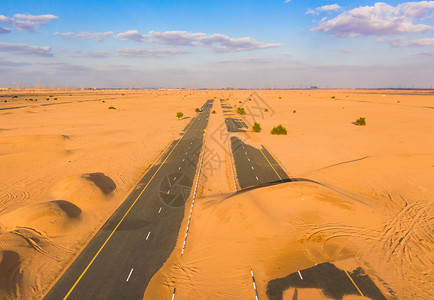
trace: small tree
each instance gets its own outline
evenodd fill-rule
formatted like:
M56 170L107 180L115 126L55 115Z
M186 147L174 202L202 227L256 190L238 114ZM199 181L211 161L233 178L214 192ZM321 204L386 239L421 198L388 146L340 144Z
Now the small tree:
M181 112L177 112L176 115L178 119L182 118L183 117L183 113Z
M254 122L254 124L252 128L253 133L254 132L258 132L259 133L262 129L260 124L256 122Z
M287 129L280 124L279 125L275 127L271 130L271 134L276 135L287 135Z
M238 106L237 111L240 115L245 115L246 114L244 108L240 107L239 108Z
M354 123L356 125L361 126L365 126L366 124L366 119L365 117L361 117L357 119Z
M197 108L196 107L195 112L200 112L200 110L201 109Z

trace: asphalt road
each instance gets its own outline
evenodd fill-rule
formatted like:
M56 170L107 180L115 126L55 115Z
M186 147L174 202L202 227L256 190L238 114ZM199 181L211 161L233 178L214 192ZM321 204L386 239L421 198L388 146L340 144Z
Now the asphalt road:
M182 132L180 139L172 143L158 161L145 175L136 188L100 230L45 297L47 299L142 299L146 288L151 278L162 266L174 249L182 220L184 216L184 205L190 194L199 159L200 150L204 141L204 131L207 127L213 100L208 100L204 105L201 112L196 115Z
M289 177L279 164L264 146L259 149L249 145L243 137L236 137L232 136L230 140L231 144L231 148L237 175L238 183L241 189L264 184L291 181ZM244 121L230 116L229 112L231 107L223 100L221 100L221 104L223 111L226 111L225 116L225 121L228 133L240 133L248 131L248 127Z
M297 289L310 288L322 289L324 294L334 299L342 299L346 295L353 295L366 296L376 300L381 300L386 299L379 289L365 273L363 269L359 268L349 273L339 269L331 263L323 263L311 268L299 271L289 275L284 278L280 278L269 281L267 285L267 295L270 300L278 300L282 299L284 290L292 287L296 288L295 294L293 299L297 299L298 294ZM285 182L292 181L279 164L262 144L260 149L249 145L247 136L241 134L249 130L247 125L242 120L233 117L234 110L225 100L221 99L220 102L225 115L225 121L228 133L239 133L231 138L231 149L234 160L238 183L242 192L246 190L271 184L277 184Z

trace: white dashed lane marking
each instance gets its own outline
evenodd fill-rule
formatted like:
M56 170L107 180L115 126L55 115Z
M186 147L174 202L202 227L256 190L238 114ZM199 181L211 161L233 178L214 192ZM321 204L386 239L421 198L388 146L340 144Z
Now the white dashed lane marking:
M133 270L132 268L126 280L126 282L128 282L133 271Z
M300 271L298 271L299 276L303 281L303 278Z
M158 212L159 215L160 213L162 209L162 208L161 206Z
M148 232L148 234L146 238L147 241L149 237L151 233L152 232Z

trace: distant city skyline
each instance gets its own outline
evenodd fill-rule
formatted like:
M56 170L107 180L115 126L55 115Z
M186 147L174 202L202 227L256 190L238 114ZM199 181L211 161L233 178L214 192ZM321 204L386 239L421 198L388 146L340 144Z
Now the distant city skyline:
M313 86L335 88L431 88L434 84L434 1L388 1L384 2L368 1L291 0L233 1L120 1L56 1L4 0L0 8L0 87L39 87L156 88L301 88Z

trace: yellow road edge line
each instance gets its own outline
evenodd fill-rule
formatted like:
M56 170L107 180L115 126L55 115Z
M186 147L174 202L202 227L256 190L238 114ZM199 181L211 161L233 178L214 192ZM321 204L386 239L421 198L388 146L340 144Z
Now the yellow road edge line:
M275 169L272 165L271 163L265 155L262 150L263 149L259 149L262 154L267 161L270 165L276 174L279 178L281 182L283 182L282 178L281 178Z
M360 294L360 295L364 297L364 295L356 284L352 278L346 270L344 270L348 277L356 288Z
M132 208L136 203L148 186L156 175L160 169L170 156L173 151L174 151L176 147L185 135L185 134L190 128L194 122L192 122L185 132L182 138L178 140L178 141L170 152L153 175L141 192L132 204L119 222L108 237L103 244L89 263L82 273L68 292L62 300L66 300L80 281L90 267L98 256L99 254L108 242L114 233L128 214ZM165 153L163 152L162 156Z

